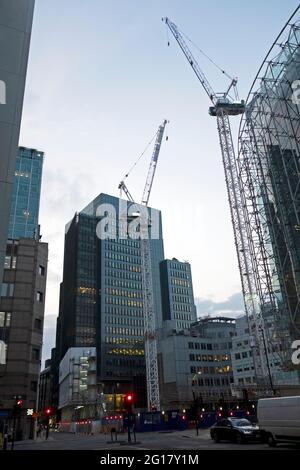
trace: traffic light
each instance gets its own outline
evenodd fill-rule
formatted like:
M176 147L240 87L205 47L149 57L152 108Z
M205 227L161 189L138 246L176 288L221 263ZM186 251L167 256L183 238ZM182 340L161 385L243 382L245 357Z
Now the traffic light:
M45 411L45 415L48 416L50 416L52 412L51 408L47 408Z
M23 399L19 397L15 397L15 403L13 407L13 415L15 418L21 416L22 409L23 405Z
M132 393L129 393L125 395L124 400L124 407L126 410L127 411L132 411L133 401L134 403L134 397Z

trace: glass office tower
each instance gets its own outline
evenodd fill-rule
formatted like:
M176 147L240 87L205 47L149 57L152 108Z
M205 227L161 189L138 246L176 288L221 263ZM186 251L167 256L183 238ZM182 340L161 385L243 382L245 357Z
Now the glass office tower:
M58 337L60 341L58 359L61 360L70 347L97 347L97 380L102 392L116 394L135 390L140 406L144 406L146 397L145 382L143 299L140 240L122 235L121 230L120 211L129 225L133 219L129 214L132 203L101 193L88 206L75 216L66 229L63 279L61 294ZM151 223L157 222L156 238L150 240L153 292L158 327L162 321L159 263L164 259L161 219L160 211L148 208L151 213ZM104 237L99 237L99 226L103 222Z
M267 349L273 352L273 363L280 362L282 371L286 374L286 384L293 380L295 373L290 370L295 368L291 361L292 353L292 341L299 338L300 330L300 137L300 106L299 93L300 61L300 19L298 13L286 25L273 45L259 70L248 97L246 111L242 118L239 136L239 153L237 161L239 172L239 179L245 203L245 217L250 249L249 261L251 267L249 275L256 290L252 295L252 301L257 303L257 315L250 318L251 332L257 328L262 335L257 334L257 338L261 337L260 348L261 363L265 362L264 336L267 341Z
M19 147L16 162L16 167L14 179L12 201L9 224L8 238L12 239L27 238L33 238L38 240L39 236L39 229L38 222L43 163L44 157L44 153L40 151L23 147Z
M181 262L174 258L171 260L165 260L160 263L161 289L162 293L162 300L163 320L170 321L171 328L179 331L183 329L188 329L192 323L197 321L196 307L194 303L194 299L192 279L191 266L188 262Z

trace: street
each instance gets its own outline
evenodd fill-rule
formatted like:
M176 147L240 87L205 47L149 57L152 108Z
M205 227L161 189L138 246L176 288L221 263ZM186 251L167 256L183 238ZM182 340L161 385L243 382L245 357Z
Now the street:
M294 449L294 445L280 445L274 449L271 449L267 444L255 443L251 443L239 445L231 442L222 442L217 444L210 438L209 429L200 429L198 437L195 430L190 429L183 431L160 432L138 433L136 437L137 444L128 444L127 439L127 434L122 434L118 435L118 441L114 443L111 442L110 435L106 434L89 435L51 432L48 440L44 440L40 439L36 441L29 440L25 441L20 441L15 443L15 450L103 450L112 449L121 451L129 449L150 450L179 450L183 449L196 450L275 450Z

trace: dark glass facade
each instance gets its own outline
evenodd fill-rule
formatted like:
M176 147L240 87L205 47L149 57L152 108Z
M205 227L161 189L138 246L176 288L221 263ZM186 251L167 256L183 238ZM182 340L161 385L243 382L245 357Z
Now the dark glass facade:
M16 162L16 167L13 188L12 201L10 214L8 238L14 239L25 238L31 238L38 239L39 233L38 221L42 175L44 153L33 149L19 147Z
M178 330L188 329L192 323L197 320L196 309L194 302L191 267L188 262L181 262L174 258L171 260L163 260L160 264L160 272L161 284L162 302L163 320L173 320L174 329Z

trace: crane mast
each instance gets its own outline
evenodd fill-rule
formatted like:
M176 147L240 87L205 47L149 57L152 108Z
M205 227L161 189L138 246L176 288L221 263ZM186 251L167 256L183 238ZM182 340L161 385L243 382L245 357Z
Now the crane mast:
M256 294L257 288L255 281L252 275L252 259L251 255L253 249L249 232L249 223L247 214L244 194L241 188L235 154L230 123L229 116L238 115L243 113L245 109L245 101L233 101L229 94L232 89L237 99L238 95L236 78L231 78L231 82L226 92L216 94L202 71L179 30L178 27L167 18L162 18L182 50L193 70L211 101L213 106L209 107L209 115L217 117L217 126L227 189L235 242L244 301L250 332L253 337L253 347L255 343L256 352L253 356L257 377L262 376L267 374L264 348L262 340L263 321L258 303Z
M151 223L150 219L148 223L149 215L147 221L141 234L141 255L144 301L144 320L145 342L146 375L147 383L147 394L148 410L154 409L160 410L159 374L158 370L157 353L157 339L156 316L153 291L153 284L151 260L151 237L149 237L149 230ZM159 155L167 120L163 120L165 121L159 126L144 190L142 200L142 205L147 207L149 200L153 183Z
M153 182L157 165L159 155L163 137L167 120L163 120L165 121L159 127L157 134L153 152L149 169L144 190L142 200L142 205L147 206L149 200Z
M143 296L144 330L145 357L146 367L147 398L148 410L157 409L159 412L160 406L159 378L157 356L157 334L155 304L154 300L151 255L151 237L149 237L149 230L151 227L151 219L147 208L156 171L159 154L166 125L168 121L165 119L158 129L151 160L149 168L143 193L141 205L146 207L146 215L141 212L140 231L141 263L142 273ZM118 187L121 192L124 191L129 201L134 202L134 201L124 181L121 181Z
M122 191L124 191L129 201L134 202L134 200L124 181L122 180L117 188L120 189L120 200L122 197Z

